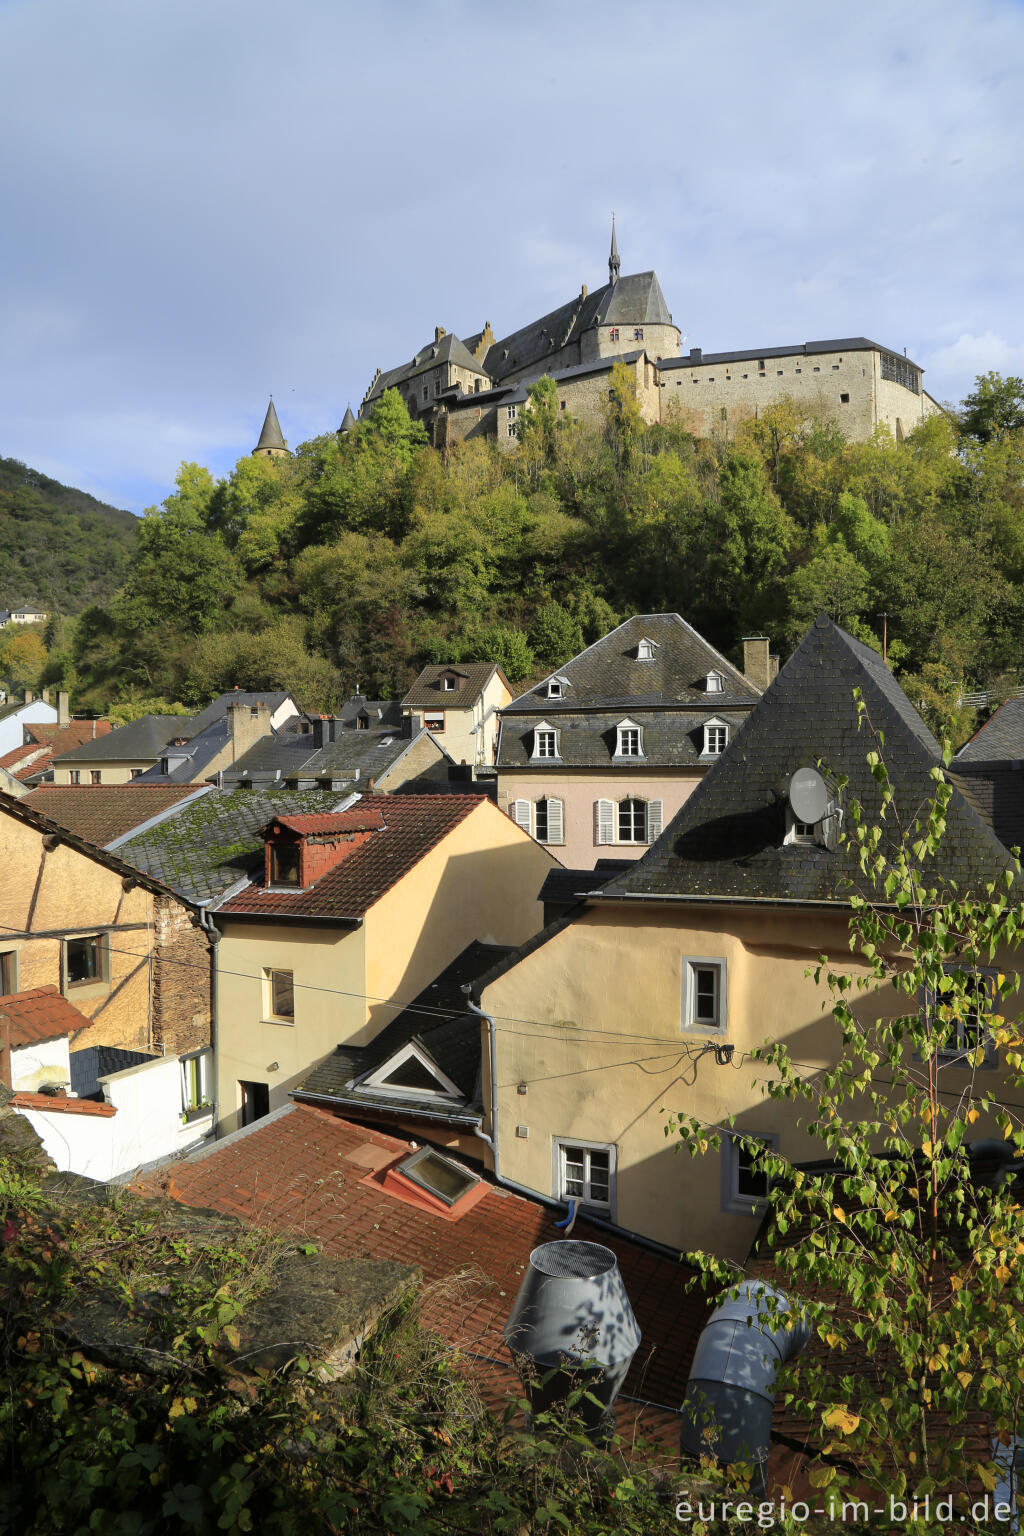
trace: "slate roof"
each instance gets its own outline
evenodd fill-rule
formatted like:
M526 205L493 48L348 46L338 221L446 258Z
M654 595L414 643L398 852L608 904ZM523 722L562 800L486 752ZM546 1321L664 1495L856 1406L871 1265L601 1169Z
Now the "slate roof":
M193 735L186 745L167 749L158 762L148 769L134 782L145 785L190 785L202 779L206 768L227 748L231 734L228 720L225 716L212 721ZM170 758L166 772L161 763L164 754Z
M962 762L956 759L949 777L1007 849L1024 848L1024 767L1015 761Z
M55 762L72 766L79 763L131 760L157 759L170 741L180 738L190 739L197 731L196 721L189 716L147 715L135 721L111 731L108 735L85 741L56 758Z
M216 720L226 719L228 708L234 705L254 706L261 703L267 705L272 715L284 704L290 701L294 702L290 693L286 691L248 691L240 689L234 689L221 694L204 708L194 719L193 726L194 733L200 732Z
M1024 761L1024 698L1008 698L991 716L957 754L955 761L957 767L964 763L1003 760Z
M499 381L511 373L535 366L543 373L545 358L579 339L583 333L603 324L636 325L673 323L656 275L652 270L619 278L614 284L608 283L586 295L579 293L566 303L495 342L484 356L483 368L492 379Z
M350 1114L359 1108L380 1111L397 1118L420 1113L432 1118L467 1124L478 1123L482 1115L481 1088L482 1037L480 1017L467 1011L465 987L511 952L511 947L474 941L366 1047L339 1046L334 1053L316 1066L292 1092L297 1099L311 1098L344 1104ZM411 1042L415 1042L462 1092L462 1103L443 1102L430 1095L382 1093L371 1086L348 1086L355 1079L370 1075Z
M126 785L69 786L49 785L37 787L24 797L21 803L49 818L89 842L101 848L196 792L196 786L144 785L135 781Z
M312 735L293 729L291 720L281 730L258 741L223 772L223 784L230 785L242 782L271 783L277 780L290 780L309 787L322 778L331 781L337 790L345 787L360 788L378 779L394 766L416 738L402 735L399 727L362 731L345 727L336 740L316 749ZM438 744L442 762L445 755Z
M286 444L282 433L273 401L271 397L257 446L258 449L274 448L286 449Z
M54 984L0 996L0 1042L16 1048L47 1040L73 1035L89 1026L91 1021L69 1002Z
M500 667L490 662L471 662L467 663L439 663L429 665L423 669L401 702L403 708L444 708L467 709L473 707L495 673L508 686ZM440 681L443 675L452 672L460 674L463 678L462 686L454 691L443 691Z
M627 870L632 860L598 859L593 868L581 869L571 869L559 866L550 870L546 876L538 897L546 906L553 905L567 906L575 903L583 896L601 888L616 875Z
M333 809L343 797L321 790L310 791L245 789L210 789L151 829L143 831L118 846L118 858L162 882L190 900L203 904L214 901L264 863L263 829L275 814Z
M558 757L538 759L533 757L534 728L542 716L505 716L501 722L497 766L503 770L532 768L540 772L572 768L616 768L632 775L651 769L705 768L718 758L704 755L704 723L721 717L730 725L730 745L754 701L746 701L741 714L734 705L709 708L706 703L698 710L680 704L675 710L648 711L620 705L616 710L544 715L557 730ZM642 728L643 757L616 757L617 726L626 718Z
M482 797L414 796L367 796L359 803L360 812L381 811L384 826L371 834L306 890L268 890L256 882L217 905L221 916L308 919L357 923L372 905L401 881L414 866L482 803Z
M760 696L760 690L677 613L635 615L551 673L502 709L503 721L518 714L546 715L622 706L632 709L689 705L707 712L736 705L751 706ZM569 679L561 700L546 697L547 683L556 676ZM724 679L723 692L709 695L704 688L708 672L718 671ZM653 660L637 660L637 645L644 638L656 642Z
M71 1091L82 1099L102 1095L101 1077L147 1063L158 1058L155 1053L149 1053L103 1045L96 1045L69 1052Z
M803 355L812 356L827 353L857 352L866 350L898 354L898 349L885 347L864 337L854 337L811 341L800 344L714 353L702 352L699 358L695 357L692 351L686 356L675 359L664 359L660 365L662 370L679 368L683 369L750 360L787 357Z
M529 390L533 381L527 379L519 382L497 387L476 394L464 393L448 402L451 410L467 410L475 407L499 402L503 404L523 404L529 399ZM556 385L597 373L610 373L616 363L630 364L647 355L643 347L629 352L595 358L583 363L548 372L548 376Z
M439 341L429 343L418 351L411 360L381 373L374 383L364 402L364 407L370 405L387 389L439 366L450 363L482 375L485 371L483 365L475 359L462 341L453 333L447 333Z
M400 728L402 719L401 701L397 700L370 699L357 694L344 701L338 712L338 716L346 727L355 728L355 722L364 715L369 718L369 729L383 729L389 726Z
M874 742L859 726L851 691L861 689L874 730L884 733L884 756L897 800L906 815L915 812L934 787L929 773L941 761L938 745L878 655L821 615L746 721L735 742L707 774L648 853L591 899L600 901L652 897L689 900L724 898L812 903L845 902L858 867L850 854L815 845L784 845L789 779L798 768L817 765L850 778L842 802L859 801L869 822L877 817L879 790L864 759ZM968 891L997 876L1008 865L1005 849L960 791L954 787L941 854L941 870Z
M293 1105L146 1177L146 1187L193 1206L230 1212L275 1230L315 1236L326 1255L341 1258L395 1259L418 1264L428 1285L421 1321L424 1327L440 1334L452 1349L471 1353L500 1385L503 1401L521 1398L522 1388L509 1366L501 1332L533 1247L561 1236L553 1224L564 1214L488 1182L486 1196L456 1222L396 1200L370 1175L411 1154L410 1142L305 1105ZM579 1217L572 1237L602 1244L615 1252L643 1340L625 1383L625 1393L648 1403L681 1404L694 1348L708 1311L706 1294L688 1266ZM429 1285L469 1271L462 1284ZM637 1411L621 1398L619 1411Z

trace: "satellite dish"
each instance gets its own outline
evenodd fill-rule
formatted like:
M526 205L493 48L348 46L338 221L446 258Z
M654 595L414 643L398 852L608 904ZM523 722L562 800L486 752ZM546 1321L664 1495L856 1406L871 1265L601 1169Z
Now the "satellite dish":
M824 779L818 771L808 766L797 770L792 776L789 787L789 801L797 821L813 826L825 817L829 804L829 792Z

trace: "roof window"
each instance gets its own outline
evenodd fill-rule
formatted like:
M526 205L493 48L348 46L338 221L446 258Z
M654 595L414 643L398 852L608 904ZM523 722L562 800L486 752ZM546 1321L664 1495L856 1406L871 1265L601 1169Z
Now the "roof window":
M452 1098L461 1098L459 1088L414 1041L388 1059L385 1063L358 1081L356 1087L388 1090L401 1093L421 1094L426 1093Z
M638 642L636 654L636 659L643 661L654 659L657 647L657 643L647 638L643 638Z
M724 691L724 678L722 674L716 670L712 670L707 674L706 681L706 693L720 693Z
M397 1165L397 1171L404 1177L444 1202L446 1206L452 1207L480 1183L479 1177L429 1147L420 1149Z
M556 676L549 679L547 685L546 694L548 698L559 699L563 697L565 692L569 685L569 679L563 676Z

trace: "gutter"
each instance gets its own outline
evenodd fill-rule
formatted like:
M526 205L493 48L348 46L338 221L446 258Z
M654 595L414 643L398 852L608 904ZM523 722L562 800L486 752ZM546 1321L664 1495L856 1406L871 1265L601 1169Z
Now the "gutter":
M393 1116L397 1106L393 1103L372 1102L346 1098L336 1095L309 1092L299 1089L290 1090L290 1097L299 1102L309 1102L344 1108L346 1112L375 1112ZM403 1119L435 1121L474 1130L475 1134L481 1135L478 1129L482 1116L476 1115L436 1112L410 1107Z
M217 1097L217 1046L218 994L219 990L218 977L218 954L222 933L214 924L211 911L206 905L198 906L200 925L209 937L211 961L211 999L210 1008L211 1016L210 1041L212 1054L211 1065L214 1076L212 1105L213 1111L213 1138L216 1139L216 1130L219 1120L219 1105Z

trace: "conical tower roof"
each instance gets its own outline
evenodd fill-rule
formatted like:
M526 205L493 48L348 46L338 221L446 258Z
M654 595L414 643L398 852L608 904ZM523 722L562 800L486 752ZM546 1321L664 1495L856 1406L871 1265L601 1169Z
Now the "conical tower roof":
M346 433L356 426L356 419L351 410L350 405L347 405L346 411L339 429L339 433Z
M609 260L609 279L613 284L618 280L620 269L620 261L617 244L614 212L612 218L612 230Z
M287 452L287 444L283 436L272 397L271 396L263 426L257 446L255 451L266 450L278 450L282 452Z

